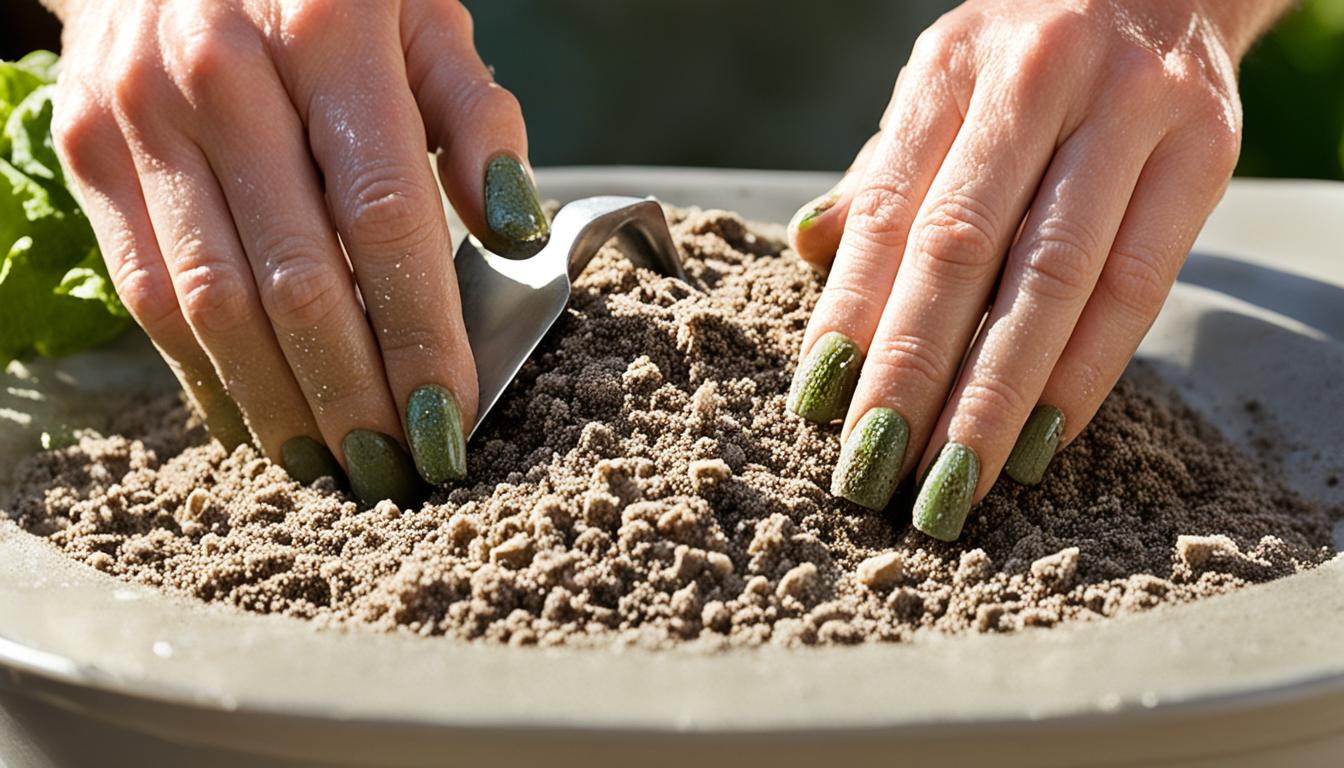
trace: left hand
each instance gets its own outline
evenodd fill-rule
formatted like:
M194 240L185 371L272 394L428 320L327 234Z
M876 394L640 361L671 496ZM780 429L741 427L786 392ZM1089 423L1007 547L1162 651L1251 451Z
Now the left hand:
M1078 436L1113 386L1157 314L1195 237L1224 190L1238 157L1241 125L1235 66L1247 46L1285 4L1279 0L1092 0L973 0L946 15L921 36L897 83L881 127L835 190L800 210L789 230L799 255L830 276L807 330L789 409L822 424L843 418L843 450L832 492L872 509L885 508L900 480L915 470L923 481L914 510L914 526L939 539L955 540L972 505L989 491L1002 469L1021 483L1038 483L1056 449Z

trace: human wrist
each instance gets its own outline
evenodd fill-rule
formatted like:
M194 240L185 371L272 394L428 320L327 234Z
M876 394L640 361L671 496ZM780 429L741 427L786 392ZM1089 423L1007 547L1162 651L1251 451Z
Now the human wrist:
M1239 61L1259 37L1267 31L1294 4L1295 0L1199 0L1204 16L1214 28L1234 61Z

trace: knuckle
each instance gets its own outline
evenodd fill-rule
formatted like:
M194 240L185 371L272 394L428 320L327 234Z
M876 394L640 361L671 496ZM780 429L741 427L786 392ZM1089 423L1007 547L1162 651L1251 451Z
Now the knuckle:
M242 22L229 20L203 23L178 38L174 67L176 80L185 92L206 96L216 95L236 81L245 68L244 64L260 52L260 42Z
M209 262L199 262L184 269L177 274L176 280L182 311L189 325L203 332L215 334L226 334L239 329L246 321L248 312L247 289L236 269L221 264Z
M1020 31L1021 39L1028 54L1048 59L1055 59L1061 51L1073 50L1093 32L1093 26L1085 14L1073 11L1065 10L1038 19L1024 25Z
M449 78L440 78L447 81L444 98L435 99L430 107L438 124L447 126L451 115L460 120L485 124L496 124L509 121L522 122L521 105L515 94L490 79L459 77Z
M855 196L850 206L847 221L846 234L860 237L867 244L880 249L898 249L903 247L916 206L903 184L896 180L879 173Z
M180 311L176 295L170 280L164 271L150 269L131 260L127 260L113 273L113 280L118 296L136 321L151 337L167 329Z
M941 392L945 394L948 358L936 344L925 338L908 334L892 334L875 340L867 358L876 369L879 379L899 384L902 389L911 386L922 390L926 393Z
M328 376L311 385L306 395L314 406L315 415L319 417L328 412L343 413L371 413L378 406L370 405L379 399L374 387L381 386L381 377L365 375Z
M1024 419L1033 404L1032 400L1026 397L1018 386L997 376L977 376L963 388L959 394L953 431L962 434L985 438L1011 434L1019 419Z
M379 328L378 335L379 346L390 366L404 359L410 360L439 359L449 356L445 341L445 334L424 325L409 325L385 326Z
M946 16L921 32L914 42L910 58L912 62L917 62L932 69L946 71L952 69L956 55L960 36L955 27Z
M1064 301L1072 301L1085 297L1093 284L1099 256L1103 251L1097 246L1097 238L1076 225L1056 219L1041 226L1023 264L1023 286L1025 290L1042 297Z
M110 118L100 105L75 91L70 91L57 101L53 116L52 135L55 148L70 169L77 177L86 178L95 175L94 170L108 151L108 136L112 129Z
M345 230L357 248L404 252L423 244L431 237L433 221L424 203L425 194L416 184L408 180L412 176L408 170L389 165L376 165L356 173L340 207L344 214Z
M136 56L119 65L116 69L110 91L110 97L117 110L132 123L141 124L155 120L160 116L164 102L163 73L160 64L149 58Z
M989 278L997 269L999 255L992 210L975 196L958 193L946 197L936 202L921 222L915 251L916 263L935 278L966 284L978 284Z
M283 10L283 17L281 21L280 38L293 45L300 47L311 38L314 41L330 34L337 28L346 26L343 17L346 3L327 0L297 0L293 2L280 4Z
M1174 270L1168 259L1153 249L1131 246L1125 249L1113 251L1100 279L1100 287L1113 305L1137 322L1145 324L1151 321L1160 310L1170 289Z
M258 285L259 298L268 317L277 325L286 330L297 331L321 325L335 314L342 299L343 282L307 242L301 242L282 246L285 250L269 252L268 261L272 266Z
M865 281L862 275L864 271L860 269L850 273L854 276L847 280L845 275L835 275L829 280L813 314L817 316L829 318L833 324L844 327L855 327L861 323L861 318L873 316L879 314L887 296L871 281Z
M1121 100L1140 103L1146 103L1168 86L1170 74L1167 65L1158 53L1150 49L1132 44L1116 57L1115 84L1109 90Z

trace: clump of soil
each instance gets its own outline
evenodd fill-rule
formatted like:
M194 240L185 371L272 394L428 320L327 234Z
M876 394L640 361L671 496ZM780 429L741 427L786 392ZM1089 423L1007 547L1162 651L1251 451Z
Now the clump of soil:
M838 428L821 428L785 414L785 395L806 320L820 290L819 280L779 243L726 212L673 211L669 218L696 288L634 268L611 248L603 251L580 281L570 308L471 447L468 483L446 490L416 510L386 503L361 511L328 480L302 488L248 446L229 454L206 438L177 400L156 401L127 413L107 437L85 436L74 446L40 455L20 466L16 520L78 560L124 578L248 610L381 629L523 644L630 642L653 646L845 643L908 640L920 629L950 633L998 631L1098 619L1219 593L1305 569L1330 558L1330 516L1284 488L1157 385L1136 374L1121 382L1082 437L1059 456L1042 486L1029 490L1004 479L974 513L957 544L933 542L908 526L908 500L879 515L839 500L826 492L838 452Z

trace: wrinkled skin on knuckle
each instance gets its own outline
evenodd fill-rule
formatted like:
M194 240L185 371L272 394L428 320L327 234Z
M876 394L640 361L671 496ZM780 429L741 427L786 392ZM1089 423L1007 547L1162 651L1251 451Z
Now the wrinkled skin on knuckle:
M405 253L424 245L433 235L433 222L427 214L427 192L410 180L411 171L390 163L371 163L351 173L349 182L337 205L343 221L343 229L356 248Z
M447 341L440 332L425 325L413 324L380 327L378 333L379 347L389 367L400 365L415 365L427 359L441 359L453 357L447 345Z
M918 231L916 245L913 253L915 265L935 280L970 285L982 283L998 271L1000 255L990 208L970 195L956 193L934 202L916 226Z
M846 227L846 237L861 239L861 244L875 250L896 249L903 247L916 206L899 183L883 177L880 173L854 196L849 209Z
M235 265L228 264L211 257L198 254L185 260L185 264L173 277L184 317L192 327L207 333L227 334L241 327L248 318L248 288Z
M901 382L904 386L922 390L922 394L945 393L949 362L945 352L930 340L906 333L893 333L876 339L867 356L864 371L865 376L872 376L881 381Z
M949 425L949 433L957 440L1001 440L1006 436L1013 436L1020 427L1019 420L1025 418L1032 404L1016 384L995 375L983 375L974 377L959 393L955 413Z
M180 311L177 297L170 279L164 270L152 270L129 259L122 262L122 268L113 270L112 278L118 295L130 314L152 339L170 331Z
M1149 324L1162 308L1180 265L1180 259L1171 259L1156 250L1132 246L1125 250L1113 251L1099 282L1099 288L1106 292L1114 306L1127 314L1138 324ZM1168 265L1169 260L1178 262Z
M267 315L275 325L282 329L295 332L315 328L332 320L343 297L342 292L348 289L346 282L333 272L321 257L301 243L295 250L272 259L269 270L258 283L259 298Z
M1079 225L1055 217L1039 227L1023 262L1023 289L1032 294L1060 301L1072 302L1086 298L1105 252L1093 234L1083 231Z

